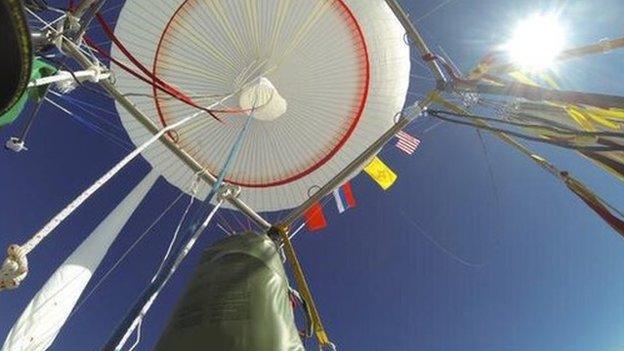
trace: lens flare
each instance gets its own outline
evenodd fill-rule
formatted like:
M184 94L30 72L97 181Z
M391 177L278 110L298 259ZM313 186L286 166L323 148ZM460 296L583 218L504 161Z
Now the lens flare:
M566 31L563 25L561 24L557 15L550 13L534 15L520 22L514 31L512 37L503 47L507 53L511 61L525 70L538 71L550 68L556 59L563 50L566 44Z

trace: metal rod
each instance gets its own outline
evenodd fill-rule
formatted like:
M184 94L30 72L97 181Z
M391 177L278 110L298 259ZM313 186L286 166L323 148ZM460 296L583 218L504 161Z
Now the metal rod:
M100 80L99 84L124 108L152 134L157 134L160 130L158 126L148 117L139 110L131 101L121 94L109 79ZM211 187L217 181L213 175L206 171L204 167L182 148L165 135L159 140L196 173L202 171L200 175ZM262 229L267 230L271 227L271 224L241 200L237 198L228 198L228 200L233 206L246 215ZM67 53L82 65L86 70L94 64L77 47L74 43L68 40L63 40L63 47Z
M83 0L74 9L72 14L76 17L81 18L90 7L94 4L101 0Z
M538 101L553 101L562 102L570 104L583 104L605 108L624 108L624 97L621 96L573 91L569 91L550 89L519 83L514 83L502 86L490 84L474 84L457 81L453 85L454 89L462 91L504 96L521 97L529 100Z
M400 22L406 31L409 37L414 43L418 49L422 57L432 55L432 53L424 39L416 27L416 26L409 18L409 16L398 3L396 0L386 0L386 2ZM426 62L429 67L436 78L437 86L439 90L443 89L445 85L446 79L442 69L438 62L434 60L431 60Z
M44 92L39 100L40 101L37 101L35 106L33 110L30 115L26 125L24 127L20 136L19 137L19 142L24 143L27 136L34 122L34 121L38 115L41 108L45 99L45 98L49 91L49 87L46 87Z
M412 113L403 116L388 130L333 178L327 182L324 186L312 195L302 204L293 210L276 226L280 228L286 228L290 226L309 209L316 203L340 185L354 172L358 171L360 167L372 157L397 133L408 125L416 116ZM425 99L417 104L416 108L419 108L419 112L428 106L438 94L438 90L432 90Z
M76 30L70 33L69 36L72 40L76 40L81 37L86 31L98 12L103 7L107 0L83 0L76 8L73 12L73 16L77 17L79 20L80 27Z
M58 73L54 75L36 79L32 81L28 84L28 88L30 88L55 83L67 81L73 81L77 79L78 81L82 82L86 80L94 80L98 81L104 79L110 78L110 73L107 72L99 73L93 70L84 70L71 73L66 71L58 71Z

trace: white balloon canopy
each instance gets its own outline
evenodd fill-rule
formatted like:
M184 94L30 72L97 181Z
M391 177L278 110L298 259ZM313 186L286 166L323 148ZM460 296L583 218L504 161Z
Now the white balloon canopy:
M226 180L243 188L241 198L257 211L271 211L295 207L308 198L311 189L324 185L394 123L394 117L403 107L409 82L410 60L409 48L404 39L404 30L383 0L134 0L125 2L114 33L132 55L159 78L191 98L198 105L220 109L247 111L252 107L256 108L249 132ZM219 173L233 144L247 117L247 112L219 114L221 122L205 114L169 135L212 173ZM122 70L115 69L117 86L131 97L136 106L163 127L196 113L197 109L155 89ZM143 155L168 181L185 191L194 173L161 144L150 149ZM117 107L122 121L133 142L138 145L149 138L144 128L122 108ZM129 62L119 48L113 47L112 56L123 62Z

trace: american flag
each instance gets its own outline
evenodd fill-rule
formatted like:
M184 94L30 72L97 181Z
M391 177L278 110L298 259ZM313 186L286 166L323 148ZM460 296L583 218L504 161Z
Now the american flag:
M403 131L399 131L396 135L398 139L397 144L396 142L396 147L404 152L409 155L412 155L416 151L420 144L420 140Z

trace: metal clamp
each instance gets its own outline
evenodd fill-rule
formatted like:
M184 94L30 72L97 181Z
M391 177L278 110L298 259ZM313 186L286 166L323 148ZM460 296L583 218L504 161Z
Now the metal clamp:
M25 141L17 137L11 137L5 144L5 148L12 151L16 152L20 152L28 149L25 145Z
M230 199L238 198L241 192L241 187L239 186L228 184L224 184L226 185L221 186L217 194L217 199L220 201L224 201Z
M409 121L411 121L423 115L423 114L426 110L426 108L422 107L420 103L416 101L413 105L406 108L403 111L399 112L399 116L397 122L402 119L406 119Z

